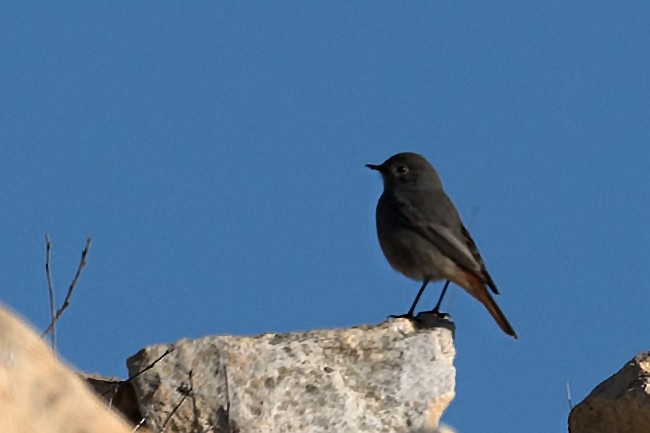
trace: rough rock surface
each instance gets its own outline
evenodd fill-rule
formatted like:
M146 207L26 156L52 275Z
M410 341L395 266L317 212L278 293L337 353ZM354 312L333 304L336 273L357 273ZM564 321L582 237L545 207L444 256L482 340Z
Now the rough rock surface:
M102 399L111 408L119 412L134 425L139 425L143 418L140 412L133 387L129 382L118 378L104 376L96 374L84 373L79 373L79 375Z
M569 432L574 433L650 433L650 352L642 352L630 361L617 373L599 385L578 405L571 412L569 418Z
M77 376L59 361L57 357L35 332L6 310L0 307L0 432L5 433L32 432L47 433L96 432L127 433L131 431L126 422L109 410Z
M453 398L455 382L453 323L429 316L423 316L416 323L399 318L372 326L280 334L267 334L255 337L217 336L181 341L171 345L156 345L144 349L128 360L129 374L138 399L141 413L145 414L148 426L157 431L176 432L286 432L371 433L430 432L437 428L440 416Z

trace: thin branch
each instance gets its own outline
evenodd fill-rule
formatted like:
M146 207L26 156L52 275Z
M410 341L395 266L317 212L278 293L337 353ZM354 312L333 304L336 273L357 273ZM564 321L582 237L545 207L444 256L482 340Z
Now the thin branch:
M51 248L51 244L48 233L45 234L46 250L46 261L45 266L48 288L49 295L50 317L50 323L54 323L55 313L54 292L50 266ZM51 332L51 343L52 349L54 352L56 344L55 328L53 325Z
M176 349L174 348L168 348L165 352L156 359L153 361L143 369L134 375L130 377L126 380L123 382L127 383L130 382L134 379L141 375L155 366L158 362L171 353Z
M132 376L123 381L121 381L116 384L111 388L106 390L100 394L103 397L112 392L113 394L110 398L108 402L109 409L112 406L113 400L117 394L119 389L132 381L144 373L152 368L160 361L175 350L175 348L168 348L165 352L145 367ZM149 416L149 410L153 408L150 407L144 415L139 423L135 427L132 431L133 433L140 428L146 421ZM190 382L191 380L191 371L190 373ZM193 387L192 383L190 387Z
M115 388L104 391L101 395L104 396L111 392L116 393L119 388L129 383L136 378L152 368L160 361L175 350L175 348L168 348L165 352L152 362L144 368L136 373L135 375L131 376L125 380L120 382L116 384Z
M137 431L146 421L149 415L151 409L152 411L154 407L150 406L147 410L138 424L133 428L132 433Z
M132 432L136 432L146 421L146 417L143 417L137 425L136 424L132 430Z
M192 396L193 388L192 390L192 385L184 382L182 382L178 387L176 391L183 395L180 400L174 407L169 415L163 423L161 430L161 432L164 432L168 423L176 413L185 400L190 396ZM191 371L190 373L190 381L191 379Z
M53 330L57 322L60 318L69 305L71 297L81 273L86 265L86 258L91 246L93 238L89 237L86 242L84 250L82 251L81 258L77 271L68 289L66 296L62 305L57 311L55 315L47 329L42 333L42 336L46 335L51 330Z
M172 410L172 411L163 423L161 430L161 432L164 432L168 423L176 413L187 397L187 395L183 395L180 401L176 404Z
M108 409L112 409L113 405L113 401L115 397L116 397L119 390L122 385L122 382L118 382L117 384L112 387L112 389L105 390L102 394L102 396L107 394L112 391L113 395L109 398L108 403Z

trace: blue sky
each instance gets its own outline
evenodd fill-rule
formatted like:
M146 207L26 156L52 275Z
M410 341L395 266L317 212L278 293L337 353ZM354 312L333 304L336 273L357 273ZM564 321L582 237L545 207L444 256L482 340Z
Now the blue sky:
M3 4L0 16L0 198L3 210L0 234L0 300L42 329L49 320L44 264L44 233L51 234L54 284L61 303L87 236L95 240L72 303L58 327L59 352L78 369L125 377L124 360L146 345L214 334L255 334L376 323L407 310L419 285L394 272L384 260L375 237L374 206L382 188L379 176L363 167L405 150L421 153L433 163L473 235L502 294L497 299L521 338L517 341L504 336L480 304L454 286L444 305L457 324L457 396L443 419L463 433L480 431L529 432L566 431L568 381L576 403L648 344L650 208L650 78L650 5L646 2L467 2L272 2L146 2ZM438 284L423 299L422 308L430 308L437 298Z

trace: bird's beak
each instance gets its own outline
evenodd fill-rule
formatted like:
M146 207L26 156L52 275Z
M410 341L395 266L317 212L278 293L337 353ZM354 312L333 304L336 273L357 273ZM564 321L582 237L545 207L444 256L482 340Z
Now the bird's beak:
M380 172L382 171L381 168L383 168L379 165L370 164L366 164L365 166L370 169L380 171Z

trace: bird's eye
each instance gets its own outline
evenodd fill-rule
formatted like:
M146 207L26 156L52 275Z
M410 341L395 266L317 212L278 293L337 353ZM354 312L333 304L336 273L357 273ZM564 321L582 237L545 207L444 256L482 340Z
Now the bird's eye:
M400 166L396 167L395 171L398 175L405 174L408 170L408 168L404 166Z

